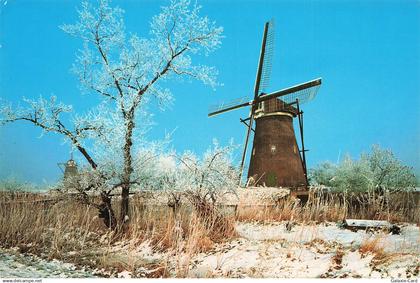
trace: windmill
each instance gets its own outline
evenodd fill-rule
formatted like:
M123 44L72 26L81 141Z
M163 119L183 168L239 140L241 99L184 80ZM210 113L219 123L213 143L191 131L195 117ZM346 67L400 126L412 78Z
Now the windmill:
M57 163L58 166L63 173L63 182L66 187L70 187L74 185L75 179L78 175L78 168L76 163L73 158L73 153L71 153L71 157L70 158L67 162L63 163Z
M273 20L265 24L254 89L254 94L252 100L244 98L221 104L210 108L209 117L244 107L250 107L249 117L239 120L247 126L243 152L240 167L240 173L242 178L248 144L251 132L254 132L254 137L248 173L248 182L252 181L256 185L263 185L279 187L306 188L308 184L304 140L303 129L303 112L300 108L301 104L311 100L315 97L321 84L321 78L269 93L261 91L267 87L270 78L274 45L274 31ZM293 126L293 120L298 116L301 142L301 148L299 151ZM256 125L253 129L254 119Z

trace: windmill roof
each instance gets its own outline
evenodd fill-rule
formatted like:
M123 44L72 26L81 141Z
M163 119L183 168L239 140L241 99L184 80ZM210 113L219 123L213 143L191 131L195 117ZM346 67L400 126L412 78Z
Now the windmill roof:
M263 113L283 112L287 112L292 114L293 116L297 116L298 112L297 108L285 102L278 98L273 98L259 104L258 110L259 109L260 109L265 112Z

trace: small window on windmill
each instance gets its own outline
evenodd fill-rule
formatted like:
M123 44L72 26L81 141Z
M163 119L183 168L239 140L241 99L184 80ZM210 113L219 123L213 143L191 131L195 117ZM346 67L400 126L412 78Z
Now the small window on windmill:
M271 153L273 156L276 152L276 146L275 145L271 145L270 151L271 149Z
M255 112L256 113L264 112L264 102L261 102L257 104L257 108Z
M255 154L255 150L257 149L253 148L252 156L253 155L254 157Z

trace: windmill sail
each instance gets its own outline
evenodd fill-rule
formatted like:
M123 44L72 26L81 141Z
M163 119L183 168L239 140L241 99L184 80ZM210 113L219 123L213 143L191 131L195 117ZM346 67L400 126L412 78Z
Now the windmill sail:
M275 40L274 19L272 19L268 24L268 28L266 40L265 45L265 50L263 62L262 66L262 70L260 86L260 90L265 90L269 87L272 69L272 65L274 52Z
M251 104L251 107L249 119L249 124L247 130L241 162L240 167L240 174L239 179L241 179L243 171L244 164L250 135L253 124L254 112L256 106L256 102L258 98L262 80L263 72L267 73L268 70L271 70L271 61L270 63L271 58L266 57L267 40L270 28L270 24L268 21L265 25L264 30L262 44L261 49L256 78L254 90L254 98ZM270 47L273 41L270 39ZM273 38L272 34L271 38ZM272 49L271 52L272 54Z
M289 94L280 98L283 101L289 104L295 103L297 99L299 100L299 104L302 104L314 99L317 94L320 87L320 84L316 86L310 87L306 89L301 90L294 93Z
M265 23L265 24L261 49L260 54L255 83L254 90L254 101L258 97L260 89L261 84L261 80L264 68L265 55L266 49L267 39L269 28L270 27L269 22Z
M230 101L221 103L217 105L210 106L209 108L209 112L208 117L214 116L219 114L237 109L243 107L252 105L252 101L249 101L249 97L241 97Z
M255 103L260 93L260 89L265 89L268 87L271 75L272 65L272 61L274 50L274 41L275 37L274 32L274 20L269 21L265 25L261 49L255 85L254 90L254 100L249 102L249 98L245 97L238 98L234 100L225 103L221 103L210 107L208 116L211 117L219 114L237 109L242 107L255 105ZM251 113L252 116L252 110Z
M298 99L300 104L307 102L313 99L316 95L320 87L322 80L319 78L314 80L284 89L267 94L265 94L259 97L258 102L266 101L277 97L288 104L292 104L296 102L296 99Z
M230 101L226 103L222 103L216 106L210 107L208 116L210 117L216 115L243 107L247 106L254 105L263 101L269 100L275 97L279 97L283 101L289 104L294 104L298 98L300 105L311 100L316 96L322 82L321 78L319 78L314 80L294 86L284 89L267 94L264 94L258 97L257 101L247 101L247 97L238 98Z

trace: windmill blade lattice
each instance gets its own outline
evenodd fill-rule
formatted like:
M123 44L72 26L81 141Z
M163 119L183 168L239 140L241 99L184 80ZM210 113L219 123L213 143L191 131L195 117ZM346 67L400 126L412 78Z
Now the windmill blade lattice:
M226 102L222 102L216 105L212 105L208 108L209 112L208 117L212 116L240 108L245 106L249 106L251 105L249 99L249 97L245 96L243 97L237 98Z
M258 98L258 102L270 100L274 98L278 98L287 103L292 104L298 99L304 103L312 99L316 96L318 89L322 82L322 78L317 78L319 79L312 80L304 83L280 90L267 94L263 94Z
M272 65L274 52L275 40L275 29L274 19L273 19L269 21L266 42L265 47L265 51L262 70L260 86L260 90L264 91L265 90L269 87L272 69Z
M299 100L299 104L302 104L314 99L317 94L320 87L320 85L316 85L316 86L311 87L280 97L281 100L289 104L295 103L297 99Z

